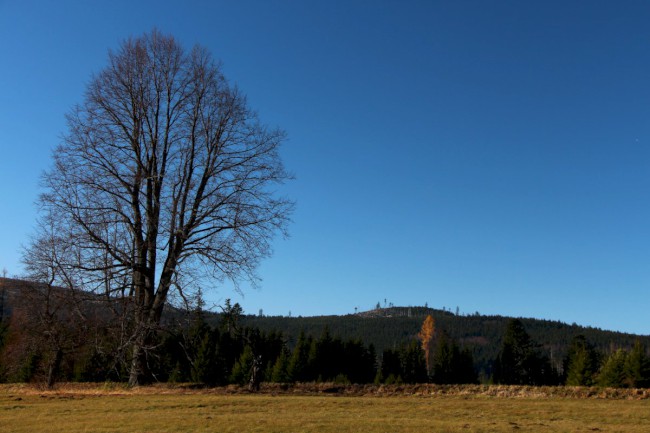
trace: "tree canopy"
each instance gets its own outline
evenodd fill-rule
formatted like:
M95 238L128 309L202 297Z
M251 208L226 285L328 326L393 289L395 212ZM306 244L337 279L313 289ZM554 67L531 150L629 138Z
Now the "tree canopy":
M54 166L42 176L46 192L39 198L42 211L39 232L24 258L30 275L62 287L90 290L113 301L120 300L120 316L128 320L127 333L121 337L131 363L131 385L147 379L147 354L153 347L151 340L172 290L185 301L200 284L244 278L256 281L255 270L260 260L270 254L270 240L277 231L285 232L293 203L277 193L277 185L290 178L277 154L285 133L262 125L243 94L224 77L220 66L205 48L197 46L187 52L174 38L156 31L124 41L116 51L109 52L108 65L91 79L83 101L67 115L68 131L54 153Z

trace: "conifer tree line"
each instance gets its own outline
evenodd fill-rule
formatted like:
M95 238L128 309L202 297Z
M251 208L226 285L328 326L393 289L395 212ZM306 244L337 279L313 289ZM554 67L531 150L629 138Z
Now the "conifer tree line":
M434 373L429 375L424 350L417 340L377 354L372 344L368 345L358 339L343 340L331 334L326 326L318 336L301 333L291 348L288 339L279 332L263 332L257 328L240 326L242 307L227 300L219 323L211 327L200 307L191 313L186 320L171 322L158 333L155 345L157 355L148 360L148 368L157 381L168 382L198 383L210 386L232 384L247 385L255 390L261 382L291 383L296 382L331 382L343 384L358 383L421 383L436 379L443 383L476 382L470 355L459 350L457 345L444 337L436 347ZM14 314L11 320L4 320L0 340L0 380L15 382L45 381L51 386L56 381L80 381L85 382L126 381L129 375L128 364L119 355L118 347L121 343L106 327L103 334L97 330L83 329L83 335L93 337L82 343L72 343L75 338L81 338L80 331L71 326L68 334L76 336L67 344L54 344L51 338L42 339L33 335L63 334L61 328L45 328L41 322L36 326L25 319L26 315ZM456 365L462 365L471 373L464 377L456 373ZM456 363L463 356L468 356L463 364Z
M226 301L218 323L208 321L205 313L200 307L167 321L159 330L150 352L157 354L147 359L147 367L159 382L194 383L210 386L233 384L247 385L252 389L258 388L261 382L289 383L300 382L368 383L385 384L416 383L459 384L485 382L498 384L624 387L650 387L650 359L646 348L639 340L629 349L612 347L609 352L598 351L582 334L574 338L567 354L561 362L553 362L542 347L531 338L520 320L514 319L508 322L497 357L492 364L491 376L479 380L471 349L462 346L443 329L438 329L432 316L427 316L419 331L399 345L377 352L374 346L359 339L344 339L332 334L326 325L317 336L302 332L294 340L278 331L263 331L253 326L242 326L242 307ZM121 356L120 346L128 344L96 313L94 326L79 327L69 311L52 301L49 313L29 314L19 308L0 318L0 382L45 382L51 386L57 381L82 381L86 382L127 381L129 376L129 362Z
M582 334L574 337L568 352L559 368L553 365L549 358L529 336L520 320L512 319L508 323L500 352L494 363L492 382L500 384L537 385L594 386L624 388L650 388L650 359L645 348L638 339L629 351L621 348L613 349L608 353L599 353Z

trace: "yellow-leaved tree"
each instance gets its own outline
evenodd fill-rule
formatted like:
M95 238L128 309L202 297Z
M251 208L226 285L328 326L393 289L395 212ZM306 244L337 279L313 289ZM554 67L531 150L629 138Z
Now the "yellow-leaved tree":
M431 353L432 349L432 345L435 335L435 322L434 318L429 314L424 321L421 328L420 332L418 333L418 337L421 342L422 349L424 353L425 357L426 364L427 374L431 374L432 364L432 359Z

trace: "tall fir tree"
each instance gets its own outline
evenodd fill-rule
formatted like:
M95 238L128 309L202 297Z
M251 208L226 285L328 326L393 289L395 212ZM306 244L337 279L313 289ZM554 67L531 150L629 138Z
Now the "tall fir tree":
M603 364L597 378L597 383L599 386L617 388L624 387L627 386L625 366L627 361L627 353L622 349L618 349L609 355Z
M400 382L402 381L402 369L399 351L392 349L383 349L380 373L378 379L379 382L391 383Z
M248 344L233 367L230 377L230 382L242 385L246 384L250 379L251 370L253 369L254 356L251 348Z
M400 356L402 369L401 378L406 383L426 383L428 380L428 375L426 369L426 364L424 354L420 345L414 340L413 340L401 350Z
M507 325L501 350L494 364L493 379L495 383L504 384L531 385L539 385L554 384L556 380L556 375L550 364L549 359L540 352L538 345L534 342L526 331L520 319L511 319Z
M474 383L478 380L473 365L473 359L470 351L466 350L461 351L457 343L448 336L446 332L439 332L437 339L436 349L433 356L433 362L431 379L434 383L441 384L451 384Z
M587 340L584 335L577 335L573 340L563 364L564 370L565 384L568 386L589 386L594 385L599 366L599 356L593 346Z
M282 350L280 354L277 358L273 366L270 378L271 382L280 383L287 383L292 381L289 374L289 357L287 354L286 350Z
M312 342L311 339L306 337L304 331L301 330L296 344L289 360L288 369L288 376L292 382L306 382L311 380L308 367L309 357L309 353Z
M626 378L627 383L630 387L637 388L646 388L650 387L650 359L647 354L647 348L638 340L637 340L628 355L625 366Z

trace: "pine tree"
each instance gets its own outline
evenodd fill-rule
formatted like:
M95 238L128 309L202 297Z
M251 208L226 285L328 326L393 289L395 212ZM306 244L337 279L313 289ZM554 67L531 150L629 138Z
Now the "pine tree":
M330 333L329 329L326 325L319 339L313 341L309 351L308 366L309 371L312 378L318 381L332 381L338 376L344 373L345 367L345 357L343 343L340 338L333 338Z
M627 360L627 354L623 349L618 349L609 356L605 361L598 376L597 383L599 386L617 388L624 387L626 384L626 374L625 367Z
M369 383L373 381L376 373L375 360L375 354L369 349L364 346L361 340L349 340L344 343L343 368L341 372L352 383ZM374 353L374 346L372 350Z
M297 382L306 382L311 380L308 369L309 352L312 344L311 337L308 340L303 330L301 331L298 340L290 358L288 368L288 374L290 381Z
M250 373L253 367L254 358L253 353L251 347L247 345L241 355L239 359L233 367L230 377L230 383L236 383L242 385L246 384L250 379Z
M420 345L414 340L402 349L400 354L402 371L401 378L406 383L426 383L428 378L424 354Z
M570 348L564 362L565 385L570 386L593 386L599 363L598 356L594 348L586 339L583 335L577 335L573 340Z
M191 377L193 382L202 383L208 385L215 385L219 382L217 374L217 370L216 366L217 362L217 349L215 335L208 329L204 334L203 338L197 349L191 371Z
M459 351L457 346L451 342L448 336L445 332L439 333L436 346L436 350L432 357L432 364L429 371L433 382L439 384L446 384L455 383L454 370L455 363L458 357Z
M645 388L650 387L650 359L647 355L646 347L638 340L637 340L628 355L625 366L626 380L628 386L636 388Z
M458 379L457 383L464 384L471 384L478 383L478 377L476 371L474 367L474 359L472 353L468 348L465 348L460 351L459 360L455 363L457 368Z
M402 370L401 365L400 356L398 351L390 349L384 349L382 356L382 360L381 364L380 375L381 379L387 383L388 383L390 377L394 381L397 377L401 377Z
M471 352L468 350L461 351L457 343L453 340L444 332L438 333L438 339L435 353L433 357L433 367L432 382L439 384L451 384L474 383L478 380L473 366L473 358Z
M291 381L290 376L288 372L289 362L289 357L284 349L277 358L273 366L271 376L271 381L277 383L287 383Z
M534 385L551 384L555 382L554 373L547 358L541 354L538 347L532 340L519 319L513 319L508 322L501 350L494 365L494 374L493 379L496 383L505 384Z
M220 345L222 338L218 328L212 328L207 322L202 307L203 303L199 296L198 306L193 314L191 327L181 341L175 343L184 350L184 357L176 354L166 363L173 363L174 369L179 368L174 372L175 378L187 378L183 365L188 363L189 377L193 382L208 385L222 384L226 382L228 369L222 355L223 349ZM175 346L173 339L165 345L166 347Z
M495 363L494 370L494 382L502 384L527 384L528 380L528 373L526 368L527 360L531 351L532 343L530 337L525 330L521 321L517 319L513 319L508 322L501 350Z

